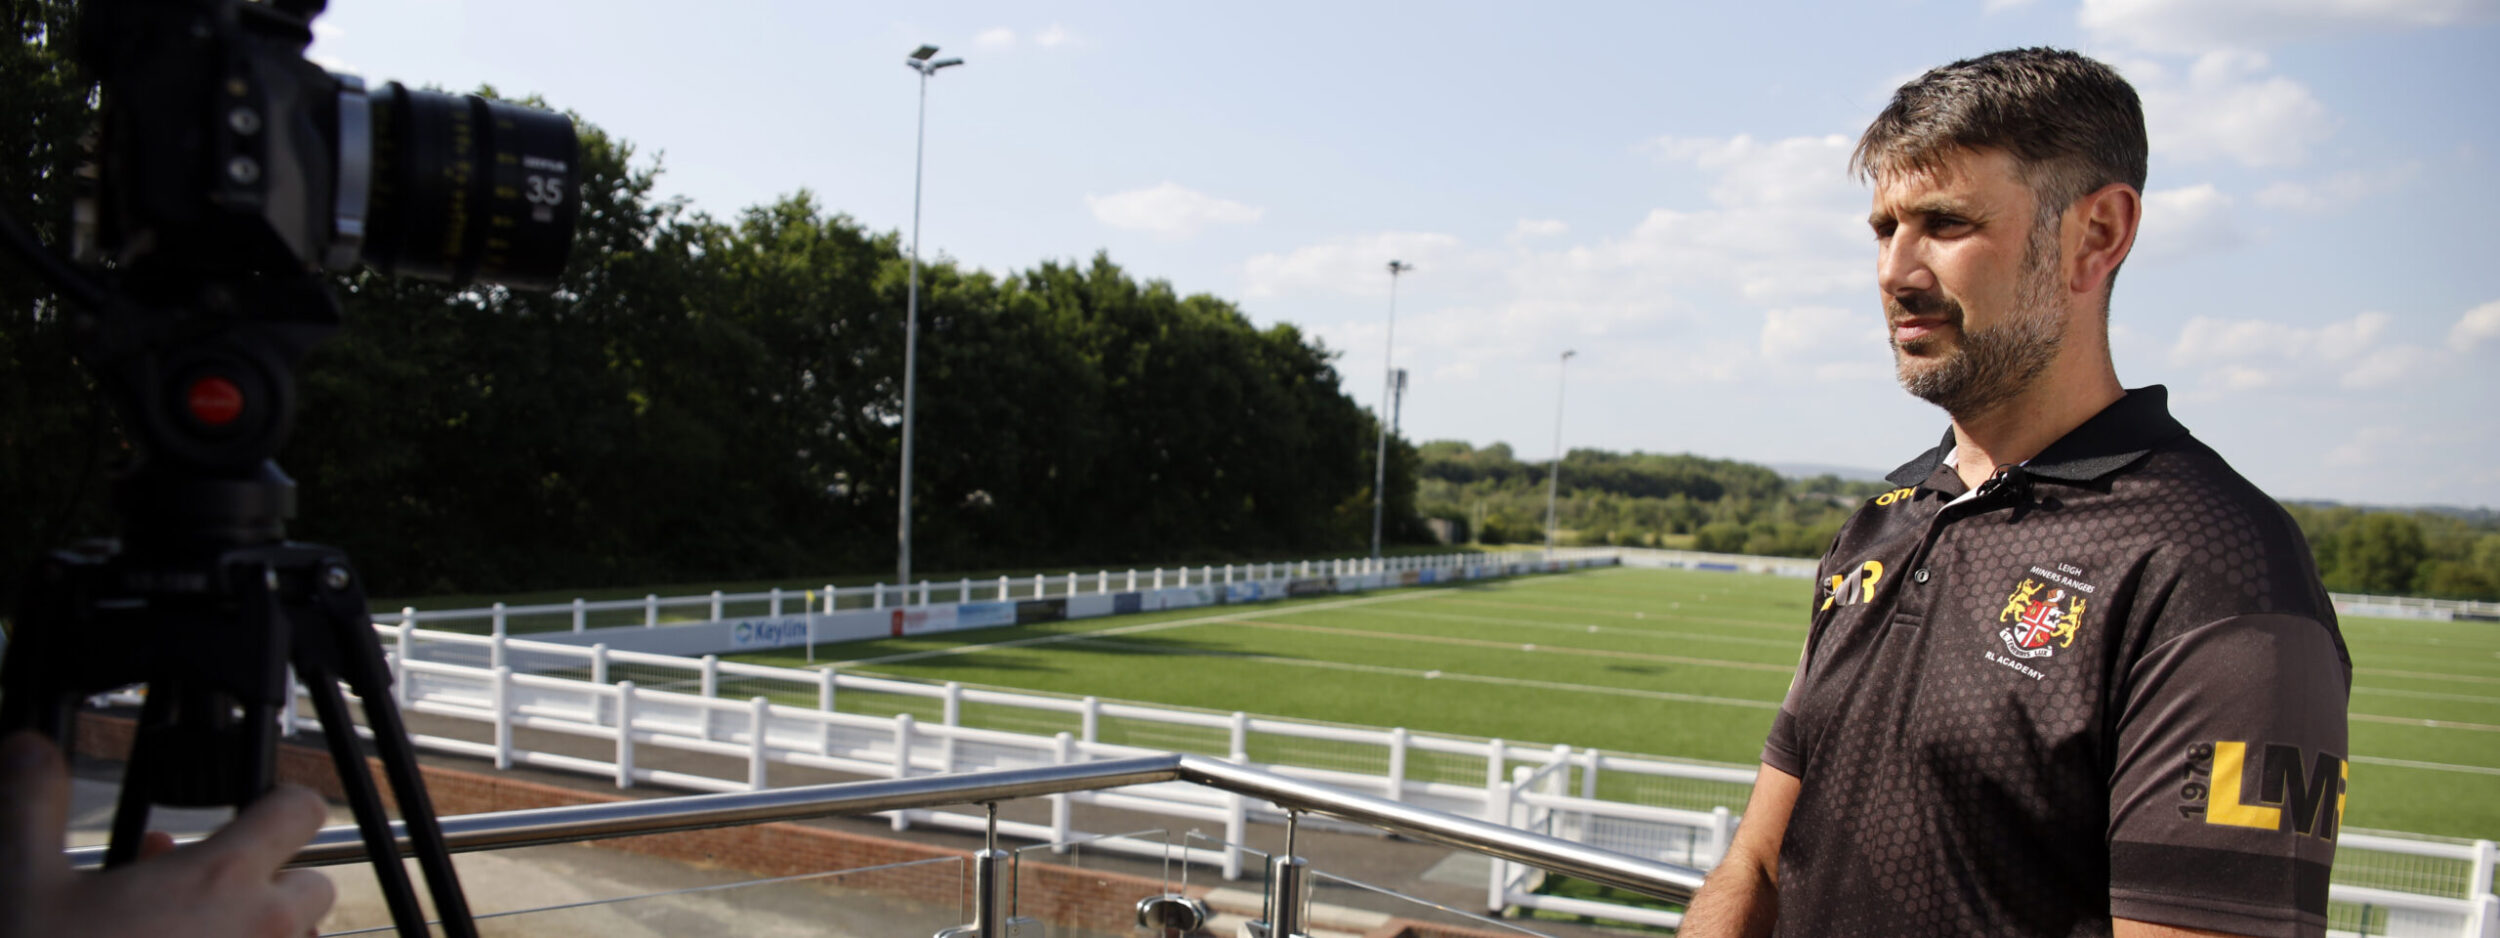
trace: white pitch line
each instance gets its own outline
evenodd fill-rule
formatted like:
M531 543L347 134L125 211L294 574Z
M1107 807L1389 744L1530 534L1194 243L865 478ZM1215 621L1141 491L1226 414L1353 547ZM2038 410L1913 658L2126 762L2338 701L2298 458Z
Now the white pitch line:
M2365 764L2500 776L2500 768L2474 765L2462 765L2355 755L2349 761Z
M2383 724L2488 732L2500 732L2500 725L2495 725L2447 720L2408 718L2358 713L2351 713L2349 719Z
M1146 650L1164 654L1179 654L1227 658L1256 662L1422 679L1443 680L1559 691L1777 710L1781 702L1709 696L1493 676L1456 673L1266 655L1203 650L1175 650L1158 646L1142 646L1110 641L1095 641L1110 647Z
M831 662L809 666L816 669L852 667L896 663L1001 649L1060 643L1104 636L1135 634L1189 626L1224 623L1243 615L1237 611L1199 618L1148 623L1092 631L1045 636L837 662ZM1427 597L1439 591L1427 589L1283 608L1261 613L1267 615L1287 615Z
M2356 687L2352 690L2357 694L2367 694L2488 704L2500 704L2500 697L2421 691L2413 691L2371 687Z
M1756 645L1796 650L1801 643L1795 640L1769 639L1664 630L1653 630L1612 626L1597 626L1584 623L1559 623L1544 621L1407 610L1383 610L1376 614L1382 615L1513 626L1586 633L1592 632L1625 636L1673 638Z

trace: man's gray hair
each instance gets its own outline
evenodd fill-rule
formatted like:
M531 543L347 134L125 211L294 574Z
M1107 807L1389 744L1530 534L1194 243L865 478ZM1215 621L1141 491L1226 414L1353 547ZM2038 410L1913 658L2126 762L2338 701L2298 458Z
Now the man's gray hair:
M1900 173L1934 171L1957 151L1996 149L2013 155L2022 178L2038 200L2036 224L2051 226L2074 201L2113 182L2144 190L2148 148L2141 105L2135 90L2108 65L2074 52L2040 47L1998 52L1936 68L1902 86L1862 136L1851 158L1851 171L1868 182Z

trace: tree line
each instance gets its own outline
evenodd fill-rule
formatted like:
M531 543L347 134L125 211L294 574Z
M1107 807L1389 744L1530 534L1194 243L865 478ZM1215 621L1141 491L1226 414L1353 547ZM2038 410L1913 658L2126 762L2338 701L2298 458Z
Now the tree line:
M377 596L572 587L890 570L896 542L907 266L900 239L819 205L805 190L720 220L658 193L659 167L626 142L582 121L582 205L572 257L555 291L537 295L484 286L457 290L363 272L335 278L348 327L304 361L298 429L279 459L301 486L292 536L348 548ZM1102 255L995 274L943 260L922 265L913 489L915 570L1242 557L1358 549L1369 542L1375 416L1342 393L1332 351L1288 323L1258 328L1233 304L1134 276ZM11 571L44 547L111 530L102 475L130 449L70 352L60 303L12 261L0 274L0 499L13 506L0 538ZM10 212L60 244L93 99L65 62L70 3L12 5L20 41L0 52L0 181ZM1414 539L1412 446L1390 447L1389 536Z
M1559 541L1566 544L1665 547L1773 556L1819 557L1861 501L1893 488L1888 483L1847 481L1833 475L1791 480L1764 466L1692 456L1573 448L1562 460L1555 510ZM2305 534L2327 588L2340 592L2500 601L2500 513L2391 510L2292 502L2283 505ZM1432 441L1419 446L1419 512L1446 524L1461 538L1487 543L1544 542L1547 479L1553 461L1520 461L1506 443L1477 448L1460 441Z
M1762 465L1692 456L1577 448L1565 453L1556 485L1555 514L1559 540L1564 544L1666 547L1775 556L1819 557L1859 501L1891 487L1882 483L1844 481L1834 476L1792 481ZM1494 443L1480 449L1461 441L1431 441L1420 446L1418 510L1483 544L1544 541L1547 480L1553 461L1521 462L1506 443Z

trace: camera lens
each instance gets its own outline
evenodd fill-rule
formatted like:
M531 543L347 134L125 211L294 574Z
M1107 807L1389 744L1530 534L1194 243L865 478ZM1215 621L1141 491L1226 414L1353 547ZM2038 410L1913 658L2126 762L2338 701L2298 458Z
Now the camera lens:
M410 90L393 81L369 95L371 135L370 215L364 230L363 259L383 273L462 285L481 280L535 291L553 288L569 252L579 207L576 129L566 116L476 96Z

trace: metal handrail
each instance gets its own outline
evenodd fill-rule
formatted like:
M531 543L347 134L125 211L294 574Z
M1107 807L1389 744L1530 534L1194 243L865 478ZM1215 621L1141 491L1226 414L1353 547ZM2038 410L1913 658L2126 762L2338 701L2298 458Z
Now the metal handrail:
M466 852L958 804L973 804L1168 781L1187 782L1269 801L1284 809L1327 816L1678 902L1688 902L1703 880L1704 871L1634 857L1599 848L1194 755L1170 754L1033 768L855 782L530 809L442 818L443 835L452 852ZM295 864L309 866L362 862L367 854L354 826L325 827L295 858ZM89 868L102 862L103 846L68 850L73 864ZM392 830L403 856L410 854L405 830L395 821Z

